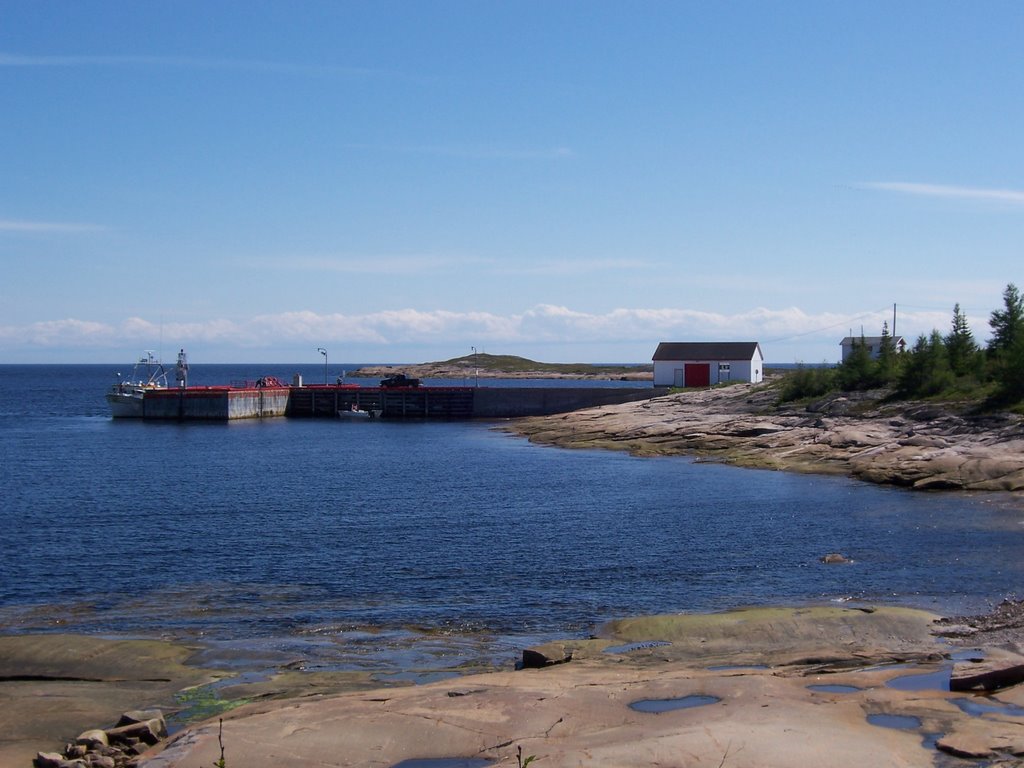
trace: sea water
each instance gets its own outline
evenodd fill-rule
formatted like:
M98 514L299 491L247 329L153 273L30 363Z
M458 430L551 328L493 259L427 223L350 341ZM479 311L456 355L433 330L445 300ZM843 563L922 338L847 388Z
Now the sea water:
M724 609L743 605L862 601L913 605L942 612L980 610L1021 586L1024 567L1024 528L1020 506L1001 495L917 493L836 478L741 469L683 458L635 458L620 452L547 448L495 428L504 423L355 421L283 418L212 424L111 420L102 395L114 379L114 366L0 366L0 632L73 631L202 639L227 646L266 638L313 643L342 638L374 648L412 632L438 657L462 637L487 635L521 641L585 634L607 619L641 614ZM271 374L290 381L295 366L193 366L193 383L214 383ZM835 550L854 558L853 565L822 565L817 558ZM324 371L312 366L300 371L309 383Z

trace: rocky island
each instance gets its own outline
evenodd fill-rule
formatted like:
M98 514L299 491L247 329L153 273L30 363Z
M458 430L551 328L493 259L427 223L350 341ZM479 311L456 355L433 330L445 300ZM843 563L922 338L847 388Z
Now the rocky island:
M478 378L491 379L560 379L593 380L646 381L653 379L653 368L650 364L642 365L605 365L539 362L516 356L479 353L445 361L404 365L365 366L347 374L353 377L389 377L400 373L416 378L473 380Z

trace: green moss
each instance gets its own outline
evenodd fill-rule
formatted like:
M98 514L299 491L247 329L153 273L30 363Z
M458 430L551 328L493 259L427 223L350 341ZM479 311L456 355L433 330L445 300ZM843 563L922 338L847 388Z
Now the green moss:
M251 702L248 698L232 699L223 699L215 685L207 684L184 689L175 695L175 702L179 709L174 718L183 723L197 722L215 717L225 712Z

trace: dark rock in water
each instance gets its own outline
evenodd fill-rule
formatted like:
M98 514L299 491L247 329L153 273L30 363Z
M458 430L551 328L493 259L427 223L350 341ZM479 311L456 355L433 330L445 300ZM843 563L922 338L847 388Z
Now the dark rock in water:
M572 651L559 643L550 643L522 650L522 668L541 668L557 664L565 663L572 660Z
M984 660L968 660L955 663L951 673L950 684L950 691L992 691L1014 686L1024 681L1024 656L1002 649L992 648Z
M852 559L840 553L829 553L819 558L820 562L827 564L849 564L854 562Z

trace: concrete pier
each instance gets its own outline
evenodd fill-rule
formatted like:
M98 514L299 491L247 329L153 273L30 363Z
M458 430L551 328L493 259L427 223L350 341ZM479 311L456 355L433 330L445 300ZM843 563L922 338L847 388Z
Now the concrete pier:
M283 416L333 418L341 411L356 409L374 412L385 419L497 419L560 413L601 405L649 399L667 392L664 388L638 387L413 387L397 388L363 387L356 385L312 385L307 386L253 387L197 387L148 391L144 398L143 418L151 420L216 421Z
M146 392L143 401L143 418L153 420L214 421L281 416L286 415L290 394L290 388L237 388L225 386L221 387L193 387L174 389L151 390Z

